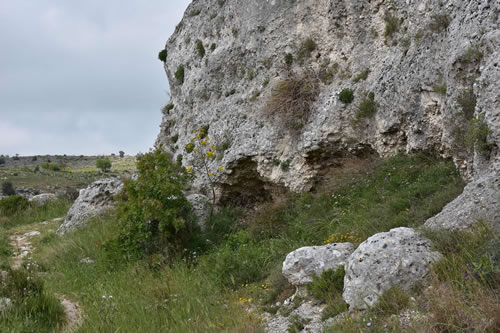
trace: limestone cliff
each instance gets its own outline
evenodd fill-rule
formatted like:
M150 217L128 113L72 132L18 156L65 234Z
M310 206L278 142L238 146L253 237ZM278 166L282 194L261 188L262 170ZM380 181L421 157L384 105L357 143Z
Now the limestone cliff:
M481 193L471 198L465 192L461 200L476 202L469 207L474 214L498 219L498 146L500 142L500 2L495 0L272 0L195 0L188 7L184 17L167 43L165 69L171 86L171 106L165 109L157 143L176 156L182 154L184 166L192 165L191 157L183 150L195 130L209 124L209 135L217 141L226 143L222 160L211 163L225 167L225 172L218 180L219 199L250 201L272 195L273 188L287 188L294 191L309 190L328 167L341 165L345 159L375 153L384 156L399 152L432 151L454 159L467 181L489 184L488 204L481 203ZM279 93L294 88L286 82L304 82L305 89L297 88L297 94L307 92L308 103L301 105L298 100L282 100ZM353 103L340 102L339 93L345 89L353 89ZM207 181L200 176L194 186L200 188ZM447 224L447 218L434 224Z

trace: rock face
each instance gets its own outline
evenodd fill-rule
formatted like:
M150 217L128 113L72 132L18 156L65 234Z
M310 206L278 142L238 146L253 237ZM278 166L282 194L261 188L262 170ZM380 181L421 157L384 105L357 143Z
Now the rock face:
M379 297L392 286L396 286L408 291L413 287L422 282L429 272L430 264L440 259L441 255L437 252L432 252L430 242L411 228L395 228L388 232L376 234L369 238L358 247L347 260L343 298L350 305L350 309L364 309L377 303Z
M483 219L489 221L494 221L493 228L500 234L500 171L492 170L484 175L469 183L464 190L463 194L443 208L442 212L431 218L424 225L431 228L453 230L461 230L470 226L479 219Z
M167 56L165 66L171 89L171 105L165 108L157 143L177 157L183 155L182 163L186 166L193 165L192 157L184 149L194 130L209 125L209 136L225 148L223 159L210 161L210 168L224 167L225 173L217 179L219 200L258 200L272 195L276 186L298 191L311 189L322 171L347 159L374 153L384 156L398 152L431 151L453 158L466 180L476 179L494 165L499 165L498 148L500 141L500 28L500 2L491 0L420 0L367 1L321 0L224 1L198 0L190 4L184 17L166 44ZM289 113L276 114L276 103L269 102L282 91L287 78L305 78L315 83L317 93L307 107L308 111L297 116ZM463 142L474 116L490 128L486 145L482 145L484 137L469 138L479 153ZM339 101L339 92L347 88L354 90L354 101L348 104ZM209 180L201 177L195 181L195 190L202 192Z
M340 266L345 264L347 259L355 249L352 243L334 243L329 245L320 246L302 247L288 254L283 264L282 271L283 275L287 278L290 283L297 286L306 284L313 281L313 275L320 276L322 272L331 269L335 270Z
M120 193L123 187L123 183L121 180L114 178L108 178L96 181L88 186L86 189L80 190L79 196L70 209L64 221L58 229L56 234L61 235L73 231L82 226L91 218L103 213L114 206L114 196Z
M54 194L50 193L41 193L43 194L36 195L29 199L29 201L37 205L43 205L50 201L54 200L58 197Z

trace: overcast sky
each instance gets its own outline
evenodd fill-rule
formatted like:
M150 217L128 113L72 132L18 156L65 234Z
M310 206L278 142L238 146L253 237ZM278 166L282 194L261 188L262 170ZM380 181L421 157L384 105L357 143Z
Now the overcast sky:
M128 155L146 151L152 146L159 131L161 116L160 108L168 102L168 82L161 63L156 57L175 28L190 0L0 0L0 154L19 155L50 154L87 155L116 153L123 149Z

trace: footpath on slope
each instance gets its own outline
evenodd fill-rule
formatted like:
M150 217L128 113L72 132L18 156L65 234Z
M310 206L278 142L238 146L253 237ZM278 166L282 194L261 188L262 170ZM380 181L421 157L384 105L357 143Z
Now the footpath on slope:
M35 250L30 239L33 237L40 236L41 232L37 229L35 225L31 225L31 231L21 234L14 234L9 237L10 244L13 249L12 261L10 265L12 269L20 269L25 258L31 259L30 258L31 253ZM61 329L60 332L65 333L75 332L82 323L83 315L81 308L78 303L70 300L63 295L57 295L64 309L65 315L67 320L65 324ZM51 222L64 220L62 218L52 219ZM49 222L41 222L37 225L46 224Z

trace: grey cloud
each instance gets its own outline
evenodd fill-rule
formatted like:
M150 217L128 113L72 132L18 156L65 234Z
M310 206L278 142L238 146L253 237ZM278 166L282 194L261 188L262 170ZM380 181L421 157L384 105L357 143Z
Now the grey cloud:
M129 0L85 1L56 1L0 0L0 46L0 131L0 154L43 154L50 153L85 154L108 153L121 149L133 153L146 150L153 145L161 118L160 107L167 102L168 83L161 64L156 57L182 16L184 10L190 1L151 0L142 2Z

